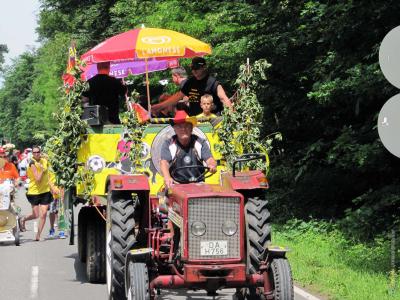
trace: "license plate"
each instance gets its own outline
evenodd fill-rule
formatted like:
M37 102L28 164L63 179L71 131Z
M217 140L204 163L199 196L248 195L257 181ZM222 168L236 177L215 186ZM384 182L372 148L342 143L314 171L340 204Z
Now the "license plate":
M201 241L200 246L200 254L203 256L217 256L226 255L228 254L227 241Z

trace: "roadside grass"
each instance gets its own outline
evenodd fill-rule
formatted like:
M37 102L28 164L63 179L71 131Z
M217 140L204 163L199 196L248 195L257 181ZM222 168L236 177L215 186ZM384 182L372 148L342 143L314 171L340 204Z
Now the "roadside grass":
M325 222L293 220L282 226L274 226L272 240L273 244L287 247L291 249L288 256L292 269L294 279L296 283L309 288L313 291L326 295L328 299L375 300L389 300L400 299L400 278L398 269L396 274L390 273L390 242L382 239L376 239L372 245L366 245L349 241L344 236L333 224ZM397 261L399 256L399 250L397 249Z

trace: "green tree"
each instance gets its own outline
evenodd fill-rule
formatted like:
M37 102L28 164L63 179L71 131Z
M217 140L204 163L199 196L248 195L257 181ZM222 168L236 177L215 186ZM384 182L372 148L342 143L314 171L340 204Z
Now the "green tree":
M376 128L377 115L383 104L398 91L385 80L379 68L378 59L379 46L384 36L398 24L399 1L365 1L291 0L241 1L113 0L82 1L72 0L41 0L38 31L43 45L34 53L25 54L15 61L5 75L4 86L0 90L0 126L23 144L30 142L35 133L44 138L51 135L56 124L50 117L59 104L60 77L65 67L67 48L73 38L77 44L77 50L81 54L108 37L120 32L141 26L166 28L182 32L211 44L214 52L207 59L211 72L216 74L230 96L235 92L234 80L239 72L239 66L249 58L251 64L260 59L266 59L271 65L267 72L267 80L259 80L257 98L263 109L263 127L260 132L262 137L271 132L281 132L284 140L276 144L271 154L271 189L269 193L275 216L280 215L284 219L293 216L305 218L309 216L342 219L348 228L373 232L383 231L396 221L400 201L397 196L399 159L390 155L380 143ZM190 60L181 60L182 66L188 66Z
M5 61L4 56L5 53L8 53L8 50L7 45L3 44L0 44L0 73L4 72L3 71L3 65Z
M26 52L16 59L10 69L5 72L4 81L4 85L0 90L0 128L2 128L3 134L11 139L17 145L19 141L18 128L18 120L21 113L21 106L30 96L32 83L35 77L34 66L35 53Z

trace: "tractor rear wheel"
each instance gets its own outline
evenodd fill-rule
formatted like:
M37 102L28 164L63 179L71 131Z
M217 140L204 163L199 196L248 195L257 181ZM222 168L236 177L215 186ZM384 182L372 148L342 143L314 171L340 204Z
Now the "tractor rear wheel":
M86 262L86 258L87 238L87 218L89 218L88 212L89 212L87 208L83 207L80 211L78 217L78 239L77 237L78 256L81 262Z
M274 300L294 300L294 295L293 282L291 270L289 262L286 258L276 258L271 261L269 272L270 280L273 284L274 294Z
M126 299L125 290L125 259L128 252L136 242L135 229L135 221L134 216L136 203L136 199L118 199L112 191L108 191L109 196L107 210L107 240L106 244L107 250L107 285L109 298L110 300L121 299Z
M147 265L144 263L138 263L130 262L129 267L127 279L127 288L128 296L127 294L128 299L137 300L150 300L149 278Z
M254 274L259 272L260 265L263 258L262 257L267 246L271 241L271 229L269 221L270 215L267 205L267 201L258 197L248 198L245 208L246 229L247 251L247 273ZM255 287L238 289L234 297L238 299L250 299L255 300L264 299L263 290Z
M86 244L86 271L89 282L94 283L104 283L106 276L106 267L105 234L105 222L98 216L93 216L88 222L86 228L87 229L86 234L87 239Z

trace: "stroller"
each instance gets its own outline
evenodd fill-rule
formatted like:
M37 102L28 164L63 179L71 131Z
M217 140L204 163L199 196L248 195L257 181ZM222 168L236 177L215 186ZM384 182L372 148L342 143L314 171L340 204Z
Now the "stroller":
M16 246L20 246L20 242L19 213L20 209L17 207L15 205L14 199L15 189L13 181L7 179L0 183L0 242L14 242Z

